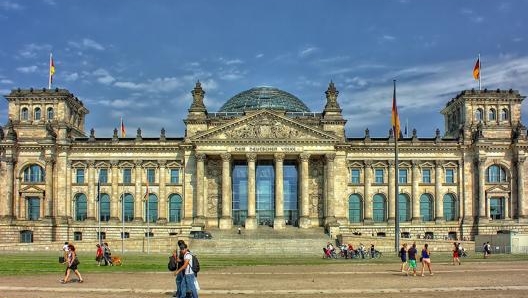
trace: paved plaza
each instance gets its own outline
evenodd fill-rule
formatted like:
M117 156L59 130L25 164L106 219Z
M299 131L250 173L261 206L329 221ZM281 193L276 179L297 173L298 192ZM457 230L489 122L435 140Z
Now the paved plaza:
M396 264L362 264L329 260L328 265L306 266L273 266L235 267L224 269L207 269L200 273L199 278L201 288L200 297L246 297L250 298L271 297L293 297L312 298L324 296L359 297L448 297L525 297L528 289L528 262L475 262L454 266L447 263L433 264L434 276L413 277L400 273ZM119 298L130 297L171 297L174 289L174 279L168 271L154 273L87 273L83 275L85 284L71 283L63 285L58 282L61 276L48 274L25 276L8 276L0 278L0 297L40 297L44 298L75 297Z

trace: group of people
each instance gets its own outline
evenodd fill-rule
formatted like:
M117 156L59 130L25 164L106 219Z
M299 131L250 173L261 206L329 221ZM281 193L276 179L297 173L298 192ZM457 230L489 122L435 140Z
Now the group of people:
M178 246L178 250L173 250L172 256L176 259L177 269L174 271L176 287L176 291L173 297L182 298L188 297L189 293L193 298L198 298L198 293L199 287L196 272L193 271L193 261L192 254L187 245L182 239L177 242Z
M77 256L75 246L65 241L63 248L63 258L64 262L62 263L66 265L65 275L64 278L59 281L63 284L69 283L71 280L69 279L72 270L78 279L76 280L80 283L83 283L84 281L78 269L78 266L80 263Z
M102 263L105 266L110 265L108 266L112 266L113 264L111 255L111 251L107 242L103 242L101 246L98 242L98 244L96 244L97 249L96 250L96 258L97 266L101 266Z
M487 243L483 243L483 250L484 258L486 258L490 257L491 253L491 246L489 242L485 242Z
M371 244L369 250L361 243L357 248L354 248L352 244L349 243L347 244L342 243L339 247L340 251L340 256L346 259L359 258L365 259L365 256L370 256L371 258L375 258L376 252L374 244ZM323 251L324 253L323 258L336 258L337 254L333 245L328 241L326 247L323 247Z
M408 276L412 270L413 277L417 275L417 262L416 258L418 254L415 242L410 248L407 247L407 243L404 243L401 248L399 254L402 262L401 267L401 272L403 272ZM424 276L424 270L427 266L430 275L434 275L432 271L431 264L431 253L428 247L428 244L425 244L421 251L421 256L419 259L422 265L421 270L421 276Z

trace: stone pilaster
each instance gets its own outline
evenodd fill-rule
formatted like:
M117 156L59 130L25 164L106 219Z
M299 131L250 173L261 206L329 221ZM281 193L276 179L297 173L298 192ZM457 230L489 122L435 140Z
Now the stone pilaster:
M205 205L204 190L205 185L204 181L205 165L206 155L203 153L195 153L196 161L196 205L196 217L194 222L201 225L205 223L205 213L204 209Z
M1 201L3 202L2 207L0 211L0 219L5 219L3 220L9 221L15 217L13 208L14 204L14 198L13 194L14 184L14 175L13 171L14 167L14 163L15 163L13 158L6 158L5 162L6 166L6 181L5 198Z
M389 160L388 163L388 217L388 222L390 223L394 223L395 221L395 200L396 196L395 191L395 164L394 160Z
M309 164L310 154L306 153L301 153L299 156L301 164L300 181L301 186L300 190L301 206L301 215L299 227L303 228L308 228L311 226L310 215L309 189L309 183L308 185L309 175Z
M520 221L524 221L528 218L527 214L525 210L525 206L524 202L528 196L524 196L524 163L526 159L527 158L523 156L518 158L517 163L517 216Z
M479 203L479 223L485 223L489 222L489 216L487 210L487 199L485 195L485 168L486 158L482 157L478 159L478 177L479 181L478 186L479 187L478 191L479 197L478 195Z
M45 174L46 172L45 179L45 197L43 201L45 208L45 217L48 218L55 217L55 206L57 205L55 201L53 187L53 183L54 177L53 173L54 165L55 161L53 157L46 157L45 162Z
M87 181L88 185L87 204L87 220L90 220L95 221L96 217L95 207L95 203L96 189L97 185L95 179L96 173L95 166L95 162L94 160L90 160L87 162L88 166L88 177Z
M366 160L364 163L364 195L363 199L364 203L364 224L372 224L373 220L373 204L371 192L372 176L372 161Z
M168 216L167 208L168 202L166 196L166 174L167 176L166 161L164 160L159 160L158 163L159 167L159 171L158 204L158 210L159 210L157 223L164 224L167 222L167 214Z
M231 153L221 153L222 163L222 216L220 220L220 229L228 229L232 228L233 224L232 215L232 203L231 188L232 190L231 181Z
M443 200L441 192L442 167L443 163L444 162L436 160L435 165L435 222L440 223L446 222L443 216Z
M418 161L414 160L412 162L412 196L411 200L412 208L412 222L415 223L421 222L420 207L420 201L419 186L420 178L419 174Z
M326 168L326 180L325 178L327 184L326 193L325 203L327 212L326 214L325 221L326 224L336 224L335 211L335 206L334 183L334 162L336 155L335 153L330 153L325 155L327 165Z
M257 156L255 153L247 153L248 167L248 215L246 219L245 226L246 229L256 229L257 225L256 216L256 180L255 182L256 176L256 166L255 164Z
M119 179L119 175L118 160L112 160L110 161L111 167L111 186L110 209L110 220L115 222L119 222L118 213L118 209L119 209L118 205L119 197L118 191Z
M285 229L284 210L284 203L283 168L283 163L285 156L283 153L277 153L274 155L275 161L275 212L274 225L274 229Z
M135 187L134 210L134 220L135 222L139 222L143 221L142 214L143 207L142 206L143 199L142 188L142 170L143 172L142 164L143 160L136 160L135 162L135 166L134 170L135 174Z

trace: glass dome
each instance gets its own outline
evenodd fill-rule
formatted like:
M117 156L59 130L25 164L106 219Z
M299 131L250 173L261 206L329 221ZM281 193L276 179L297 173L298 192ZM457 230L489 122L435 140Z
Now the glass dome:
M242 112L250 110L268 109L283 110L287 112L310 112L309 108L299 99L293 95L289 93L273 87L257 87L241 92L230 99L220 108L219 112Z

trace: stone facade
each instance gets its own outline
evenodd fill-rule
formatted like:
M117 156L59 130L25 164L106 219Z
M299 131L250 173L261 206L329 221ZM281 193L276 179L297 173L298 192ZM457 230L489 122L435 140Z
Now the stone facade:
M476 234L492 234L505 230L528 232L528 190L525 184L527 144L526 130L521 121L521 103L525 97L512 90L465 90L448 102L442 112L445 118L445 134L442 138L438 129L432 138L418 138L416 134L398 140L399 163L395 164L395 139L391 130L387 137L371 137L367 129L364 137L347 138L336 87L331 82L326 93L326 104L322 113L300 112L265 108L231 113L209 113L203 102L205 93L198 81L193 91L184 137L166 137L163 128L159 138L144 138L139 128L135 137L119 137L116 130L112 138L97 138L93 130L86 136L84 121L89 110L68 90L14 90L6 96L9 106L9 121L0 131L0 236L10 242L96 240L101 217L101 230L106 238L120 239L124 231L124 238L163 237L186 234L193 228L229 229L239 224L250 230L267 223L279 231L289 224L302 229L324 226L332 235L359 234L393 236L398 212L402 236L416 235L439 238L473 239ZM259 162L265 160L274 167L272 221L264 222L259 216L259 192L255 176ZM247 206L241 222L236 222L233 208L236 192L233 175L234 164L247 165ZM287 188L284 169L286 162L296 168L295 211L284 209ZM395 175L399 176L399 199L396 205Z

